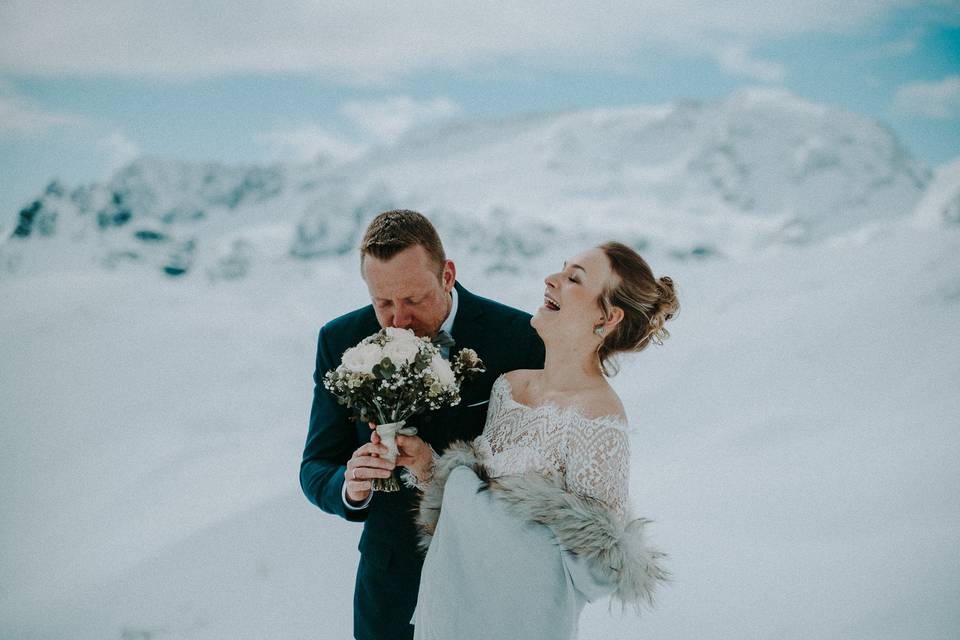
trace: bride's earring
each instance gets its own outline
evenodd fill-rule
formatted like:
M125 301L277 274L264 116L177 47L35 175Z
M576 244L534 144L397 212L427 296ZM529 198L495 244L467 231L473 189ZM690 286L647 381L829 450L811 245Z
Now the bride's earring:
M604 332L604 328L603 326L599 326L594 329L594 331L595 335L600 336L602 336Z

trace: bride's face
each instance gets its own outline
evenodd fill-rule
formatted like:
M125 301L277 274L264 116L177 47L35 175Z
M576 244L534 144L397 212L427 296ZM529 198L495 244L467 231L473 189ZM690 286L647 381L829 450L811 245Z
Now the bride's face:
M547 276L544 281L546 285L543 305L536 311L531 323L543 339L554 338L592 343L599 338L593 333L596 326L605 323L598 299L607 283L614 277L608 258L598 247L574 256L565 262L561 271Z

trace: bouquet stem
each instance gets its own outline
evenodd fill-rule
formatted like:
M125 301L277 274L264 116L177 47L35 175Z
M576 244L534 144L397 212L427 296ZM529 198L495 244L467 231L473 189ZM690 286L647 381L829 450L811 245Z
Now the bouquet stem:
M395 476L391 475L389 478L376 478L372 479L372 490L382 492L394 492L399 491L400 486L398 481Z
M406 422L402 420L397 422L381 424L377 425L376 430L381 439L381 443L387 448L387 453L381 457L394 463L399 452L396 442L396 434L415 435L418 431L413 427L405 427ZM400 485L396 477L393 475L387 478L374 478L372 481L372 489L375 491L386 492L394 492L399 491Z

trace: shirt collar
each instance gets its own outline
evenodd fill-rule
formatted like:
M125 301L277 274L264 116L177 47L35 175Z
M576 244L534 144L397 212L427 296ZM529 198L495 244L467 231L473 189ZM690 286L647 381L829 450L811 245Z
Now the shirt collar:
M449 313L446 319L441 325L440 330L446 331L448 334L452 335L453 326L458 307L458 293L456 288L453 288L451 292L452 301Z

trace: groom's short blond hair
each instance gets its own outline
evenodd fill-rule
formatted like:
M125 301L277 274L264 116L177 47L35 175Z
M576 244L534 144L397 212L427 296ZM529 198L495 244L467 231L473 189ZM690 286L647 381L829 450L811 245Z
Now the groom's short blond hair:
M412 246L418 245L422 246L435 266L438 275L441 279L446 260L445 253L439 235L430 221L420 213L412 210L389 210L377 215L368 226L360 246L361 268L365 255L370 255L380 260L389 260L400 252Z

